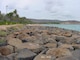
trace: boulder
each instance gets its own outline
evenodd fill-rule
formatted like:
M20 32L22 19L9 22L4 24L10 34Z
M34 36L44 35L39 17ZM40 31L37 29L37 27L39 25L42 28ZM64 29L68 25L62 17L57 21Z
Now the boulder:
M24 32L21 33L18 35L16 37L21 40L25 39L30 36L27 34L25 33L27 32L23 33Z
M47 38L48 43L57 43L55 39L55 37L51 37Z
M55 60L80 60L71 56L67 56L65 57L61 57Z
M17 60L17 56L16 58L17 54L18 53L12 53L12 54L5 56L10 60Z
M37 53L43 50L43 47L38 44L34 43L26 42L28 43L24 43L22 44L17 48L22 49L27 48L28 49L36 53Z
M8 44L14 46L18 48L22 43L22 41L16 38L9 38L11 39L7 40Z
M70 51L68 49L60 48L53 48L49 49L46 53L48 55L54 56L57 57L70 56L72 55Z
M56 36L55 40L58 42L65 43L66 43L66 40L67 38L63 36Z
M45 49L35 57L34 60L54 60L56 58L50 55L46 55L45 52L49 49Z
M6 47L0 47L0 51L1 55L6 56L12 53L10 49Z
M10 52L13 53L14 51L14 47L9 45L4 46L12 51Z
M43 45L49 42L48 37L49 39L49 35L39 34L37 34L36 38L38 39L33 42L40 44L41 45Z
M62 36L71 37L72 37L72 32L64 32L62 35Z
M55 58L49 55L41 54L43 55L39 55L34 58L34 60L53 60Z
M78 38L76 38L76 42L74 43L79 44L80 44L80 37Z
M80 49L78 49L72 52L73 57L74 57L80 60Z
M80 44L72 44L72 45L74 49L74 50L79 49L80 49Z
M54 39L58 42L60 42L64 44L71 44L73 40L73 39L68 37L62 36L56 36L56 39Z
M23 49L19 51L17 56L17 60L33 60L36 55L36 54L31 51L27 49Z
M38 39L34 36L25 36L25 37L20 40L24 43L28 42L33 42L37 40ZM25 41L26 42L24 42L24 41Z
M60 48L69 49L70 50L74 50L73 46L69 44L62 44L58 47Z
M7 58L8 57L0 56L0 60L11 60Z
M48 43L44 45L45 47L50 48L56 48L57 47L57 43Z

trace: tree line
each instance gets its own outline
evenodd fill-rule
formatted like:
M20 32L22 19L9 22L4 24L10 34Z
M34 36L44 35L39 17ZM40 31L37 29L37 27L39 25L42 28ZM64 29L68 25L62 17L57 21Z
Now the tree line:
M18 14L16 9L12 12L10 12L6 14L2 14L0 10L0 25L4 25L4 24L8 25L13 24L32 24L33 22L29 19L25 17L20 17L19 14Z

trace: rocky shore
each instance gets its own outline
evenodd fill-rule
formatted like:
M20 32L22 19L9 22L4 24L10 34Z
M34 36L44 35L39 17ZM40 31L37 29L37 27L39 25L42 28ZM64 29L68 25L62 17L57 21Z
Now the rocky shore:
M26 25L21 28L16 29L12 28L8 28L6 31L6 32L10 33L6 35L8 36L3 37L6 39L5 43L2 44L0 48L0 60L80 60L80 32L69 30L62 29L60 28L52 27L38 26L40 25L36 26Z

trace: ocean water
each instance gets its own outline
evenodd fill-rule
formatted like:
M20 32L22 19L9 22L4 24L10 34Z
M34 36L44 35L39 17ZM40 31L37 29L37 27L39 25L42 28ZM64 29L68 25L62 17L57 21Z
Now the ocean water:
M44 26L57 27L66 29L71 30L79 31L80 33L80 24L75 24L77 25L73 24L75 25L70 24L72 25L68 24L41 24Z

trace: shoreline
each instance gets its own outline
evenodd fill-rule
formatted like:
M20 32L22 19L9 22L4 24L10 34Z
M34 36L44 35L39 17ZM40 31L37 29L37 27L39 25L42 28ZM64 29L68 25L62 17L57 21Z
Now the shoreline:
M15 30L16 27L11 26L14 28L7 28L10 30L7 32L13 32L11 33L6 36L5 37L6 41L7 41L5 45L0 47L1 58L2 57L4 59L6 59L6 56L9 60L14 59L21 60L19 59L25 60L23 59L28 60L26 59L31 60L49 60L53 59L57 60L61 59L59 60L71 59L73 60L75 56L75 58L76 60L80 58L77 57L78 56L80 57L80 32L69 30L64 29L55 27L51 27L36 25L37 24L33 25L29 24L30 25L27 25L17 28L17 30ZM0 37L0 38L4 38L2 37ZM7 44L9 45L6 45ZM76 52L78 53L75 53Z

